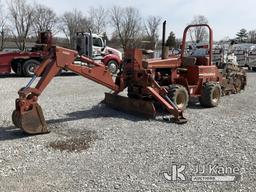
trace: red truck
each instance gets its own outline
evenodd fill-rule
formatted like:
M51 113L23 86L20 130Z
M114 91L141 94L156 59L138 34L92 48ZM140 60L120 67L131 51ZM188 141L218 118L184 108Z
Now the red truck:
M40 64L44 57L48 55L48 47L52 46L52 35L50 31L46 31L48 32L40 32L39 35L38 39L36 42L36 46L32 47L31 51L18 51L6 53L0 53L0 74L8 74L12 71L16 74L20 76L33 76L35 67Z
M32 47L31 51L18 51L6 53L0 53L0 74L10 74L12 71L19 76L25 76L29 77L34 75L34 70L42 61L49 53L49 48L53 45L52 38L52 34L49 30L45 32L40 32L38 36L38 40L36 42L36 46ZM101 37L95 37L91 35L90 38L92 43L88 45L88 41L85 41L88 37L80 33L80 36L77 36L77 38L80 38L82 44L79 46L83 47L84 54L87 54L88 47L92 51L97 48L97 42L100 41L102 42L102 47L99 47L104 55L100 59L109 69L112 74L117 73L117 71L121 62L122 58L120 57L121 53L115 49L111 49L105 45ZM94 59L99 60L93 55L86 55Z

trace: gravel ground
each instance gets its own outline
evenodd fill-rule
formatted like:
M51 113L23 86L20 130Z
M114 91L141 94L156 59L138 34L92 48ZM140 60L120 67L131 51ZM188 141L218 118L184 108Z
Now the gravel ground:
M0 79L1 94L0 109L0 192L18 191L27 192L33 191L38 192L59 191L68 192L93 191L112 192L116 191L129 192L134 192L201 191L256 191L256 101L255 97L256 87L254 83L256 79L256 73L248 73L249 82L246 90L240 94L223 97L219 108L205 109L195 105L190 107L184 114L189 121L184 125L179 125L158 120L145 120L110 109L98 103L104 98L104 92L108 90L90 81L78 76L63 76L55 78L40 98L39 104L42 106L51 134L28 137L12 125L11 116L18 89L25 85L29 78L6 77ZM236 175L240 175L235 182L191 182L192 168L197 165L212 165L216 166L238 168ZM183 173L187 181L169 181L164 176L164 172L172 174L172 167L175 163L179 166L186 164L186 169Z

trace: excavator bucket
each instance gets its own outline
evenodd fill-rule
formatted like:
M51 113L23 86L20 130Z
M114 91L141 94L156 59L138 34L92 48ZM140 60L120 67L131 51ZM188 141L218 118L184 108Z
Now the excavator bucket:
M138 115L147 118L155 118L156 116L156 110L152 102L136 99L134 99L118 95L107 93L105 93L105 98L104 103L108 106L115 109L129 113L134 115Z
M12 116L12 120L15 126L21 129L26 133L31 135L48 133L47 127L43 113L41 108L39 104L35 103L33 105L31 110L22 112L18 109L14 110Z

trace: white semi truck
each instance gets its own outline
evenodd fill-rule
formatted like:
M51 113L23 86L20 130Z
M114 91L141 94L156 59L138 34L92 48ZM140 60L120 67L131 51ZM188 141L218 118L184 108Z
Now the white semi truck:
M120 64L122 60L122 53L118 50L107 46L105 40L103 40L102 36L96 34L79 32L76 36L76 49L81 55L85 55L97 61L101 61L107 66L108 66L109 71L114 74L117 73Z

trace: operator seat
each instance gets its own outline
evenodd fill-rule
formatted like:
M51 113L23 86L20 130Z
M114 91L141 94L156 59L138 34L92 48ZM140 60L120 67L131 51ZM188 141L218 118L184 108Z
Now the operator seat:
M181 67L178 68L178 71L181 73L186 73L188 71L188 67L190 66L194 66L196 63L197 59L196 57L186 56L187 57L183 57L182 60Z
M209 61L209 56L200 56L198 57L197 57L196 61L196 65L200 66L204 66L208 65Z

